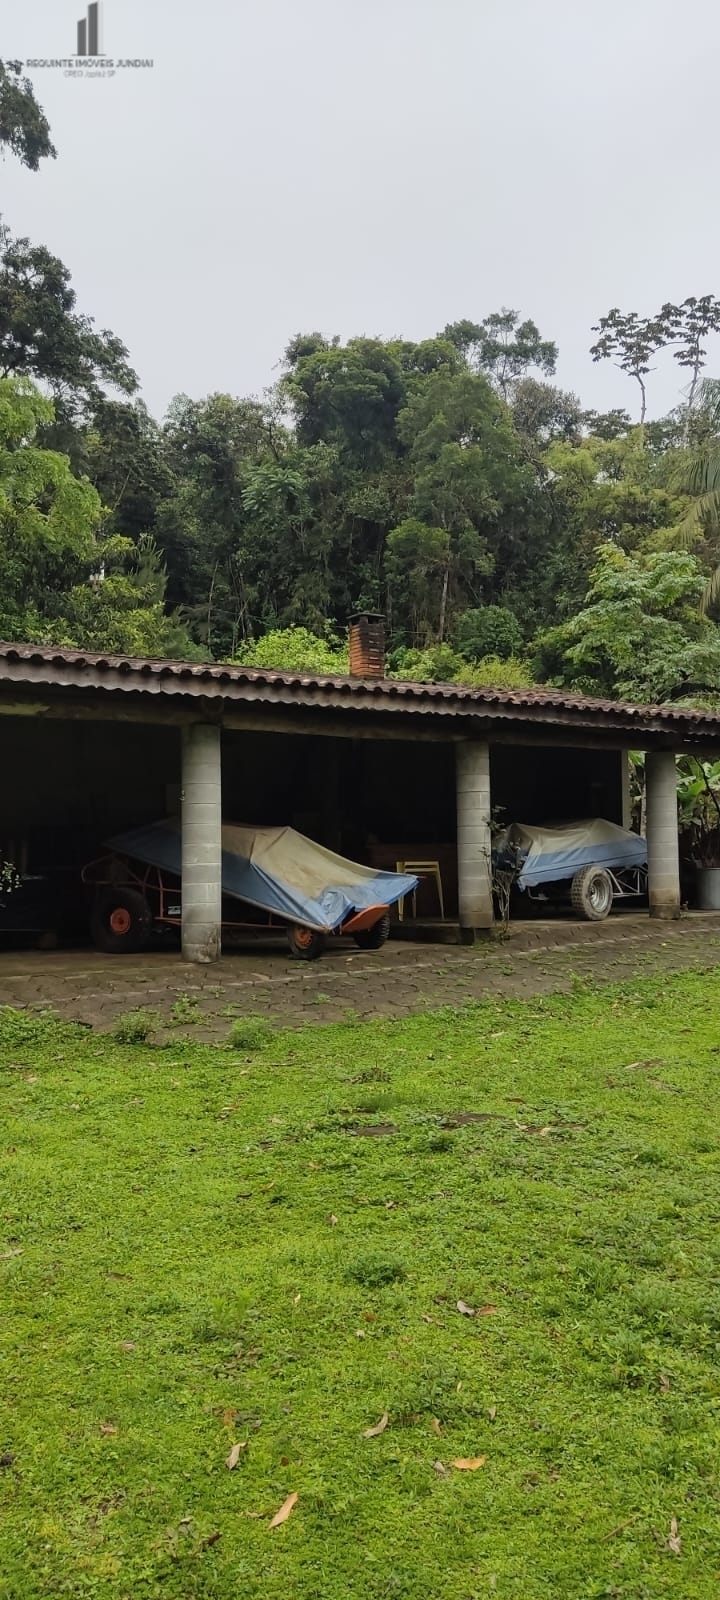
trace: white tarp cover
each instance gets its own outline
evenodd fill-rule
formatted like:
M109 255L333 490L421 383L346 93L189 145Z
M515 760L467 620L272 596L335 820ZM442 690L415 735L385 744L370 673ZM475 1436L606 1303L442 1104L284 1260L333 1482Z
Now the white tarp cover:
M533 825L514 823L507 828L496 844L498 856L507 858L509 853L522 860L522 869L517 881L520 889L569 878L586 865L598 865L614 870L647 864L647 842L639 835L604 819L596 818L556 824Z

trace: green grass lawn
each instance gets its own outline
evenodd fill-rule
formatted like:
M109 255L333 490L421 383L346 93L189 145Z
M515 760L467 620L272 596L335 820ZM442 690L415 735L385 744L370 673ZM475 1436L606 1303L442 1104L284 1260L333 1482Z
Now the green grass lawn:
M108 1596L108 1600L289 1600L471 1600L483 1596L711 1600L720 1590L720 1172L718 970L526 1003L491 1003L397 1023L338 1026L277 1035L256 1049L121 1044L85 1030L0 1012L0 1594L4 1597ZM269 1522L291 1493L299 1498L282 1527ZM397 1130L373 1138L356 1131L370 1123ZM486 1464L468 1471L451 1463L481 1456ZM488 1118L446 1127L467 1110ZM224 1464L234 1443L242 1446L233 1471ZM362 1437L387 1412L384 1432Z

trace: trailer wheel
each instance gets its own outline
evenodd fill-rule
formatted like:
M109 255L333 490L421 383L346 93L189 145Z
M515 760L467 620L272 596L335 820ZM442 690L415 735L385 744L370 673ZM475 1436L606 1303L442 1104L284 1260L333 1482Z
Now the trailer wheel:
M97 948L108 953L136 953L144 950L149 942L152 926L152 915L146 899L141 893L131 888L106 889L97 896L93 905L90 920L90 930L93 941Z
M355 944L362 950L377 950L387 941L390 931L390 914L385 912L371 928L361 930L354 935Z
M301 925L289 924L287 931L288 943L291 957L298 960L309 961L317 959L322 953L324 942L322 935L316 931Z
M572 880L570 897L572 906L576 913L585 920L594 921L604 920L610 912L613 901L613 887L609 874L602 868L590 865L579 870Z

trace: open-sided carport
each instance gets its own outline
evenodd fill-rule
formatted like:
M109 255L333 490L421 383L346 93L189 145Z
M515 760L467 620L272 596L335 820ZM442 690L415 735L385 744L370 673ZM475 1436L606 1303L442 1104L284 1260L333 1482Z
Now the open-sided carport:
M668 706L652 708L588 699L543 689L510 691L399 683L382 677L382 658L367 646L373 619L355 622L354 674L345 678L254 671L227 665L151 661L16 644L0 645L0 847L21 836L31 820L52 847L53 832L97 838L180 808L182 821L182 950L187 960L209 962L220 952L221 820L273 823L315 816L313 835L336 847L338 830L367 827L368 816L395 818L401 806L408 839L421 840L455 805L458 917L465 939L492 926L490 867L492 809L512 803L515 816L532 808L538 821L550 806L560 816L592 812L626 821L626 751L645 750L650 915L672 917L680 913L675 753L719 753L720 716Z

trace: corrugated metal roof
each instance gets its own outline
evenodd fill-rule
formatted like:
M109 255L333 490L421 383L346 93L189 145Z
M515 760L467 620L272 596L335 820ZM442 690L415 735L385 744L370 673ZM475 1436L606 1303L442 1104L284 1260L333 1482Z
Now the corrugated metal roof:
M489 719L527 715L528 722L558 722L640 730L644 725L677 730L685 737L705 733L713 740L720 736L720 714L672 705L646 705L589 697L542 687L528 689L472 688L448 684L434 684L252 669L225 663L204 663L98 654L40 645L0 642L0 689L4 683L144 692L283 704L415 714L423 712L438 715L479 716Z

